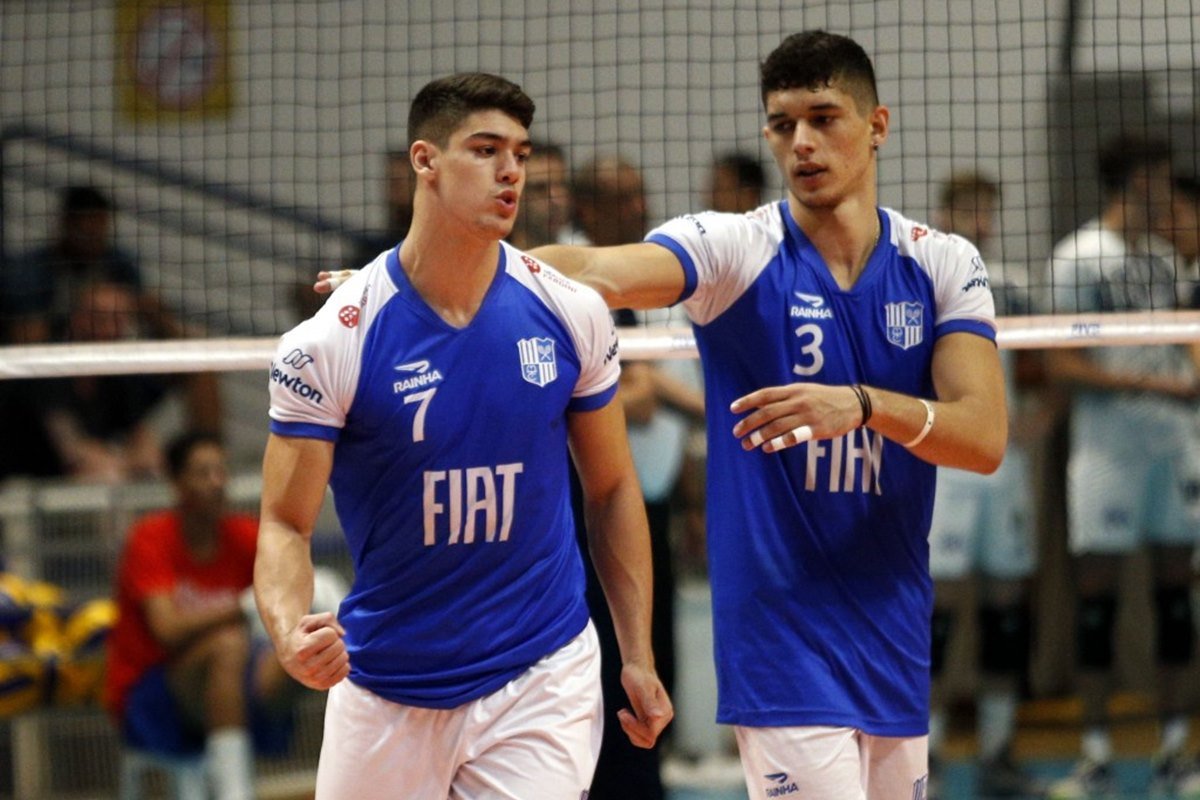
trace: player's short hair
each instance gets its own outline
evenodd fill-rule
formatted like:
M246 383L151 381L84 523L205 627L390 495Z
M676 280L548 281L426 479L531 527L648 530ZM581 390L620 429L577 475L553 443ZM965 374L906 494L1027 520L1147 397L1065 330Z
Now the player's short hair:
M189 459L193 451L200 446L212 445L223 449L223 444L219 436L211 431L198 430L184 432L172 439L166 449L166 464L169 477L173 480L178 480L185 470Z
M768 95L777 91L798 88L814 90L836 86L854 97L861 112L868 113L879 104L874 70L870 58L859 44L848 37L819 30L811 30L790 35L770 53L760 67L760 83L763 103L765 108Z
M113 210L113 202L94 186L86 185L72 185L62 189L60 199L60 207L64 216L100 211L109 212Z
M1098 160L1098 170L1103 189L1109 193L1118 192L1127 188L1132 178L1138 171L1169 162L1171 158L1169 141L1162 137L1145 135L1138 133L1124 133L1105 143L1100 150Z
M766 182L765 172L759 160L748 154L738 151L721 154L714 160L713 165L715 169L728 169L735 174L738 186L753 188L760 192L765 188Z
M954 172L942 184L939 195L939 207L943 209L950 209L958 207L963 201L969 199L973 200L980 197L987 197L993 200L998 200L1001 195L1000 186L996 181L978 172L968 170Z
M458 73L432 81L424 86L413 99L408 120L408 129L412 141L427 140L443 146L452 132L471 114L479 111L498 110L518 121L526 128L531 125L535 109L532 99L516 84L502 77L487 73Z

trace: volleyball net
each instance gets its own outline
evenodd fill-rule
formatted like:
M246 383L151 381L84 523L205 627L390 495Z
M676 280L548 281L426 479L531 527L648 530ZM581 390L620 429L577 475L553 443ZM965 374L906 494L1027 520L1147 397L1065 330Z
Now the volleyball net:
M782 196L783 187L762 138L758 64L786 34L813 27L848 33L863 44L876 66L881 101L891 109L891 135L880 152L880 202L919 220L932 220L951 177L973 171L996 183L1000 192L991 241L980 242L993 279L1043 292L1053 287L1045 264L1055 241L1099 211L1098 157L1102 145L1122 133L1151 131L1167 141L1178 173L1196 174L1197 23L1190 0L978 3L970 1L757 3L750 10L731 1L604 3L583 12L568 0L402 3L373 0L339 3L236 4L230 0L127 0L98 4L13 0L2 7L4 84L0 89L0 251L3 255L1 315L5 324L33 309L49 312L60 339L80 290L69 268L49 289L28 262L64 239L62 212L66 187L91 187L112 204L112 244L128 254L145 290L171 312L174 324L149 333L219 338L280 334L312 310L308 285L317 269L356 265L396 227L388 206L387 153L407 148L407 106L420 85L454 71L487 70L518 81L539 106L531 131L536 142L560 144L571 172L599 157L621 156L643 177L647 225L712 204L709 187L714 159L738 151L765 172L764 199Z

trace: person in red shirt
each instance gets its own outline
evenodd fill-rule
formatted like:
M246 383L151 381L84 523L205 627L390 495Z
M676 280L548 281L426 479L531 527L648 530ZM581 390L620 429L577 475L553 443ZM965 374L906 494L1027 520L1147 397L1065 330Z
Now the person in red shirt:
M218 439L206 433L188 433L175 440L167 450L168 471L177 498L173 509L151 513L137 521L128 535L118 567L116 593L119 616L108 642L105 703L130 747L172 755L205 754L216 796L233 800L253 797L253 748L249 730L250 700L276 696L290 680L269 648L254 648L240 597L252 584L258 524L253 516L231 512L226 505L227 468L224 449Z

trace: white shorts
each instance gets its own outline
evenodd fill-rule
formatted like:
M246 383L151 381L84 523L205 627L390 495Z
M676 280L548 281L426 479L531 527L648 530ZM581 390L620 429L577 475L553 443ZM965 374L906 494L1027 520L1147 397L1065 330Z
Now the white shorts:
M393 800L397 798L485 798L579 800L589 790L600 748L603 723L599 646L595 630L590 622L580 635L492 694L450 710L427 709L397 704L344 680L329 690L316 787L317 800Z
M1031 575L1036 564L1032 523L1033 508L1027 454L1018 448L1009 448L1000 468L992 476L939 467L930 535L930 571L934 580L962 579L976 571L991 577L1003 579L1019 579Z
M749 796L753 798L776 798L793 800L926 800L928 779L928 737L880 737L843 727L756 727L736 726L735 731Z

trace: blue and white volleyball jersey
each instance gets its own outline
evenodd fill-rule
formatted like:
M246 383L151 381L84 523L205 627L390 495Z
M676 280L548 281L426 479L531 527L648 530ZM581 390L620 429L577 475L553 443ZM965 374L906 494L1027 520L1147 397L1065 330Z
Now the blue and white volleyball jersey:
M316 315L283 336L270 372L272 433L335 441L331 486L354 565L355 581L339 612L351 659L351 681L390 700L421 707L450 708L492 692L580 633L587 621L582 565L575 539L568 478L567 414L601 408L614 397L619 372L615 328L600 295L504 243L495 277L474 319L464 328L451 327L421 299L399 264L398 247L387 251L338 289Z
M932 397L931 363L935 340L952 332L967 332L995 340L994 309L985 266L970 242L926 228L887 209L878 210L882 236L853 288L841 290L812 244L792 219L785 201L742 215L707 213L674 219L646 237L676 253L686 273L685 307L691 317L704 369L708 424L708 551L712 579L720 722L754 726L848 726L883 736L917 736L927 732L932 588L928 570L928 541L936 468L869 429L855 429L838 439L810 442L775 453L744 451L731 431L738 418L728 410L733 400L760 388L802 381L839 385L859 382L920 397Z

